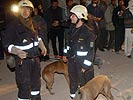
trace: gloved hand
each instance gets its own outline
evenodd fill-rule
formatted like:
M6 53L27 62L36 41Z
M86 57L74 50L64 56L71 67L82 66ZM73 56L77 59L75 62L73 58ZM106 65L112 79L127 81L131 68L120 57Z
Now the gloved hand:
M24 51L19 49L14 46L11 48L11 52L9 52L16 55L20 58L23 59L27 57L27 53Z
M47 50L42 40L40 40L39 43L39 47L41 50L41 54L45 56L46 56L47 52Z

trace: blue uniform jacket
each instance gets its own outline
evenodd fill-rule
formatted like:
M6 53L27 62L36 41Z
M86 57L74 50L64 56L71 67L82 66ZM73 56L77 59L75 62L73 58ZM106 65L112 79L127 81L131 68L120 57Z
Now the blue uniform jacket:
M91 28L85 24L84 23L81 27L77 28L76 29L74 25L73 24L70 28L70 32L67 35L66 44L66 48L64 49L64 53L68 58L68 59L72 57L76 60L75 61L81 62L80 63L83 68L87 68L93 65L93 61L95 53L95 41L96 37L92 28Z

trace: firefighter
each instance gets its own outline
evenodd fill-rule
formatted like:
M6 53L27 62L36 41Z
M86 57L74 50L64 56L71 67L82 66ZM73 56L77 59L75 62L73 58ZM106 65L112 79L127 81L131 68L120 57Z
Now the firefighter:
M96 37L94 33L94 30L86 24L86 23L88 19L88 15L86 7L85 7L81 5L75 5L70 11L71 13L70 17L72 25L71 24L69 32L67 35L66 44L66 48L64 49L64 53L63 60L64 62L68 61L68 69L70 81L70 97L73 99L75 97L75 93L78 88L79 87L83 86L85 83L94 77L94 72L93 63L95 52L95 41Z
M15 68L16 82L18 89L18 100L41 100L40 91L41 86L41 82L40 77L41 75L40 70L41 72L39 57L40 53L39 48L42 50L41 54L46 55L46 49L43 43L41 38L38 35L37 31L34 29L32 21L31 14L34 9L34 7L31 1L27 0L22 0L18 2L19 11L19 15L18 18L7 25L5 35L3 38L3 43L5 50L14 55L16 65Z

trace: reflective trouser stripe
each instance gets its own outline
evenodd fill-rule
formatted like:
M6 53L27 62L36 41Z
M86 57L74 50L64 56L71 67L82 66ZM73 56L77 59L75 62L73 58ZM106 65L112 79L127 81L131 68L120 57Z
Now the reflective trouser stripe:
M38 95L40 92L41 91L31 91L31 95Z

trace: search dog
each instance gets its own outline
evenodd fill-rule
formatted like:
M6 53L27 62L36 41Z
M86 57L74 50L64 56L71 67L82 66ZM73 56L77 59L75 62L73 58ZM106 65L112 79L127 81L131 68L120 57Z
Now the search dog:
M95 76L92 80L89 81L83 86L76 91L76 95L74 99L75 100L94 100L99 96L97 95L101 94L107 98L107 100L114 100L114 98L111 92L111 85L110 81L108 77L104 75L97 75L99 76Z
M42 72L42 77L44 81L45 79L46 85L46 87L52 96L54 93L51 91L52 87L52 86L54 82L54 75L55 73L62 74L63 74L69 85L69 83L68 68L68 67L67 63L66 63L61 60L57 61L54 62L49 64L45 67L44 68Z

